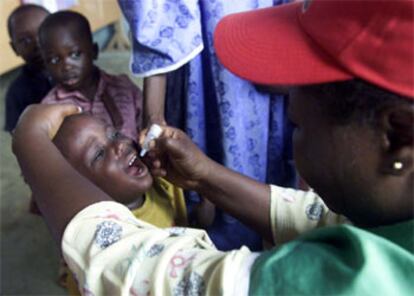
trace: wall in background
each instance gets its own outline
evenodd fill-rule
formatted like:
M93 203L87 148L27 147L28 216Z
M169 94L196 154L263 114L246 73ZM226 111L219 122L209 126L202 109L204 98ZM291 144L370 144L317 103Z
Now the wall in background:
M121 16L121 12L117 0L80 0L72 1L72 3L78 3L70 8L70 9L81 13L87 17L91 25L92 30L95 32L119 20ZM23 62L20 58L15 55L9 44L9 38L7 30L7 19L10 13L20 4L20 0L1 0L0 5L0 75L14 69L22 64Z

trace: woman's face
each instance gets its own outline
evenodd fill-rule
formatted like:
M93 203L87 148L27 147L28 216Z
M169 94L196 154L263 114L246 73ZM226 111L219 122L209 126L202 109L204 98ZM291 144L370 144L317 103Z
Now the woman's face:
M313 93L307 93L306 88L293 88L290 92L289 116L295 127L293 138L294 156L297 168L300 174L307 182L324 200L330 209L346 216L352 220L358 221L362 219L369 219L367 212L378 206L379 201L372 197L375 190L377 171L379 161L380 149L378 143L378 137L372 128L355 123L344 125L335 124L321 107L324 98Z

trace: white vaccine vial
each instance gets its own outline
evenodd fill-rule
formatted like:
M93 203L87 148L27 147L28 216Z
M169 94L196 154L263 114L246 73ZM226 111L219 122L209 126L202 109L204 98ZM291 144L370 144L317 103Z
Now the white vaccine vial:
M152 124L144 140L141 151L140 152L140 157L143 157L148 152L149 148L149 144L152 140L156 139L161 135L162 131L162 127L156 124Z

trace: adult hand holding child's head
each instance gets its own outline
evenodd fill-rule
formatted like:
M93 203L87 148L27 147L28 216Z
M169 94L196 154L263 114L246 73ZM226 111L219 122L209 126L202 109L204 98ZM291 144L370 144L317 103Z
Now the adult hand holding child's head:
M47 105L35 104L29 106L23 113L20 118L17 126L14 133L14 139L19 138L20 134L32 131L44 132L52 139L56 133L63 121L65 117L73 114L80 113L81 111L80 107L72 104L53 104Z
M210 173L214 162L203 153L190 139L183 131L169 126L162 126L163 130L161 136L157 139L150 142L150 150L146 158L148 164L153 175L157 176L164 177L173 183L185 189L200 190L201 183ZM148 130L143 130L140 135L140 145L144 142Z

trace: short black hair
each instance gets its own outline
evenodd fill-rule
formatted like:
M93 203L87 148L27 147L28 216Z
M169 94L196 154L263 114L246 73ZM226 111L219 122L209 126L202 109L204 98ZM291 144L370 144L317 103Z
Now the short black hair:
M399 95L359 79L354 79L346 81L304 86L305 91L308 91L316 97L321 96L320 102L323 112L325 112L333 124L345 125L354 122L375 126L377 123L377 114L387 106L393 106L403 104L414 106L414 99Z
M17 16L19 14L26 11L33 9L44 11L45 13L50 14L50 13L47 9L42 6L33 4L23 4L25 5L21 5L14 9L8 18L7 23L8 35L9 33L10 38L12 38L12 29L13 31L12 24L13 18Z
M66 27L75 26L77 33L82 36L93 42L91 29L88 20L82 14L72 11L58 11L58 12L51 14L44 20L39 29L39 40L41 44L44 44L48 34L47 35L48 31L54 28L65 26Z

